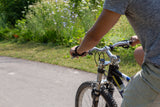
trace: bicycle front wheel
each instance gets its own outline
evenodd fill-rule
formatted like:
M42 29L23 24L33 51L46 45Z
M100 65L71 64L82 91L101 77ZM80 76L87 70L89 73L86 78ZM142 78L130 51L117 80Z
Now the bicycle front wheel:
M75 107L93 107L92 101L93 103L92 95L92 91L95 85L96 84L92 81L87 81L89 82L85 82L81 84L77 91L76 96L75 103ZM116 103L110 94L103 90L100 94L99 99L98 106L96 107L117 107L117 104Z

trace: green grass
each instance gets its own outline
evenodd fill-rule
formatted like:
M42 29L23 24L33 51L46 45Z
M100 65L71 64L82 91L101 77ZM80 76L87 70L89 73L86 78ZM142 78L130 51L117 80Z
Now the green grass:
M53 64L69 67L86 71L96 73L97 68L95 63L94 61L94 57L92 56L87 56L82 58L76 59L78 58L72 59L71 58L69 52L70 48L68 47L56 46L42 44L29 42L30 43L20 44L14 43L6 41L1 41L0 44L0 56L6 56L13 57L30 60L36 61ZM134 75L140 68L136 63L133 57L133 49L125 50L127 49L120 49L116 51L115 50L114 54L119 53L119 56L121 56L120 70L124 73L130 76Z

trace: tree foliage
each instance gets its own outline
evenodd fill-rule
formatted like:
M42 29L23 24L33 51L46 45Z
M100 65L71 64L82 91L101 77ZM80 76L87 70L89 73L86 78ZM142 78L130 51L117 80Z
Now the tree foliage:
M40 0L0 0L0 14L4 16L5 17L6 23L8 23L12 25L14 25L17 19L19 19L23 18L23 17L25 13L25 11L29 10L28 9L28 7L31 3L32 4Z

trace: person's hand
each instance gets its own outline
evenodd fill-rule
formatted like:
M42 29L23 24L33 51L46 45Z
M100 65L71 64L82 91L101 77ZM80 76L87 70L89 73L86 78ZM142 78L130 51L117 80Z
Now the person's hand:
M70 51L70 55L73 57L77 57L78 59L79 56L84 57L82 56L86 56L87 52L80 53L78 50L79 46L75 46L71 48Z
M132 43L131 46L135 46L135 45L140 43L139 38L138 40L138 36L134 35L136 36L132 36L131 39Z

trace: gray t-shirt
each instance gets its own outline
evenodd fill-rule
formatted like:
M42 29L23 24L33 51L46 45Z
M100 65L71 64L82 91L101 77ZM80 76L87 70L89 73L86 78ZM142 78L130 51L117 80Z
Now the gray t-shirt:
M147 63L149 63L160 68L160 0L105 0L104 7L104 9L107 9L126 16L127 17L135 32L139 38L145 52L144 62Z

